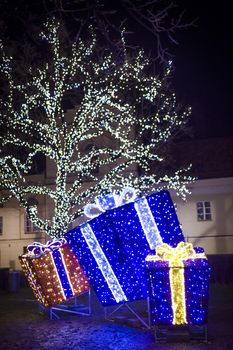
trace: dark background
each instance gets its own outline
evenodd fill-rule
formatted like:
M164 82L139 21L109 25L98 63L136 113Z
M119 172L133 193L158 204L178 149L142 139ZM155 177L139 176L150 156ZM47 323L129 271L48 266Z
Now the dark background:
M177 46L168 41L166 45L173 56L174 72L174 85L179 101L192 107L191 123L193 136L198 139L233 135L233 106L232 102L233 92L233 70L232 66L233 58L233 35L231 2L225 0L218 2L198 0L193 1L178 0L174 1L179 7L178 12L185 9L184 21L188 22L196 19L195 25L175 32L174 37L178 42ZM20 42L28 15L35 16L35 22L43 22L46 18L44 2L48 8L52 10L54 0L37 1L23 0L0 0L0 22L4 21L8 28L5 35L16 38ZM110 2L103 0L106 4L108 10L117 9L117 15L121 18L127 17L126 28L136 32L135 36L138 42L139 46L143 46L147 49L155 47L155 40L146 29L140 26L121 5L121 1Z
M233 32L231 2L226 1L216 2L208 0L203 1L198 0L194 1L180 1L181 5L187 9L186 13L194 18L198 18L195 26L179 33L178 34L179 45L174 50L175 55L174 59L175 71L174 76L176 89L179 96L184 102L192 106L192 123L195 135L198 138L225 136L233 135L233 46Z

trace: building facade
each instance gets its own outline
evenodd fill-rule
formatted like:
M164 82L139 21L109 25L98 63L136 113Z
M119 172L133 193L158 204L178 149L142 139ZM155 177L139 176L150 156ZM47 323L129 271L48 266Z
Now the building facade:
M193 163L193 170L195 176L199 175L197 180L189 186L191 193L185 201L171 193L174 202L177 210L177 214L182 227L185 238L196 246L202 246L208 255L222 255L233 254L233 159L232 155L233 149L233 138L222 140L210 140L208 143L206 140L185 144L180 144L174 153L178 162L181 153L188 163ZM18 207L17 203L11 201L5 206L0 208L0 267L9 267L17 270L21 268L17 257L24 252L28 244L37 241L44 243L49 239L45 234L37 229L27 218L23 209ZM46 198L40 198L38 205L38 209L44 217L50 218L51 214L51 203L46 202ZM52 186L54 179L52 175L53 170L51 165L47 164L45 171L40 175L34 175L41 178L48 186ZM217 146L218 152L214 152ZM221 145L220 149L217 145Z
M205 250L206 254L233 254L233 177L228 177L226 178L202 179L195 182L190 188L191 194L186 201L176 198L177 211L184 235L187 241L192 243L196 246L202 246Z

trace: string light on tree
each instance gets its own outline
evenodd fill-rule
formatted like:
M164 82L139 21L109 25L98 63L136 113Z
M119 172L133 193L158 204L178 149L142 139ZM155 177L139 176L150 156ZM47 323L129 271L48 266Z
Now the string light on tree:
M119 190L126 186L131 186L144 193L157 189L173 189L185 198L187 191L186 185L193 179L186 175L188 169L180 169L171 174L156 169L162 169L166 156L162 150L174 133L184 125L190 112L189 108L183 111L178 109L175 95L170 92L167 83L170 72L170 65L164 76L160 78L147 73L150 62L141 50L132 56L126 46L123 32L121 43L121 59L117 60L111 52L104 50L100 53L97 36L90 27L89 39L81 39L72 43L64 37L61 24L53 20L45 24L40 36L46 53L40 61L28 67L26 77L19 78L14 69L17 61L10 56L1 42L0 74L7 92L0 97L1 126L5 131L0 137L0 183L6 194L1 200L3 203L14 196L25 209L28 216L36 226L52 237L63 237L69 226L83 211L84 204L97 196L105 195L108 191ZM30 172L34 158L40 153L56 165L55 182L53 188L40 183L33 185L28 183L27 176ZM54 212L51 220L40 217L36 207L31 206L27 199L31 196L42 195L54 202ZM73 93L78 99L72 120L68 119L63 101ZM96 143L106 135L113 141L111 146L103 144L90 149L87 154L83 154L82 145L90 141ZM17 156L15 148L24 149L23 159ZM83 182L87 177L91 180L89 188L83 187ZM142 171L140 177L131 169L139 166ZM155 164L155 174L150 173L151 161ZM69 178L74 179L68 187ZM96 168L100 169L98 174L94 173ZM101 172L108 165L108 171Z

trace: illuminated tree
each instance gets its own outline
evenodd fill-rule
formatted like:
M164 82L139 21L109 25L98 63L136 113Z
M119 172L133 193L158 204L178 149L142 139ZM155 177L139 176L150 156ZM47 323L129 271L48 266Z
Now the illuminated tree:
M2 202L14 197L25 209L29 218L41 229L52 237L61 237L67 230L69 226L82 212L83 205L97 196L101 196L110 191L118 190L125 186L133 186L141 193L164 188L173 189L184 197L187 191L186 186L190 179L184 170L165 172L162 165L166 163L166 150L168 142L186 122L189 110L182 111L177 105L175 95L170 90L169 84L170 66L161 79L150 74L150 63L141 50L132 56L126 47L123 32L117 58L108 50L101 49L94 31L90 29L89 38L70 43L64 34L61 26L53 20L44 25L44 30L39 34L43 44L39 47L41 54L39 58L33 57L32 64L22 78L17 71L17 61L7 54L1 43L1 81L5 84L0 102L1 124L0 149L0 183L6 194ZM40 182L32 185L28 180L33 161L38 154L42 154L56 165L54 186L49 186ZM39 217L36 206L32 204L29 198L38 195L47 196L54 202L54 214L51 220ZM72 117L66 113L66 101L72 101L74 108ZM97 145L83 152L83 147L89 142ZM88 177L89 187L83 185ZM112 140L105 144L105 139ZM98 166L99 172L94 171Z

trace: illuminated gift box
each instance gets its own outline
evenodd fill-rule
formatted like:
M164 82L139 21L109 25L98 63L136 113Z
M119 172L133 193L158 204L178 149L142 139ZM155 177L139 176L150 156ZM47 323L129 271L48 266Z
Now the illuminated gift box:
M192 243L181 242L175 249L165 244L156 247L156 255L149 255L146 259L146 263L150 278L149 289L151 320L151 325L181 325L185 324L194 325L203 325L207 323L208 303L209 290L210 270L209 264L202 248L198 247L193 248Z
M30 286L39 302L40 303L45 306L52 306L64 302L89 290L89 283L80 266L79 262L72 252L64 239L59 239L61 240L47 242L46 245L36 242L29 246L28 247L28 253L20 256L19 259Z
M77 257L92 285L101 303L106 306L124 302L142 299L148 297L147 278L145 266L145 258L160 243L165 242L173 246L175 246L184 239L171 198L167 191L163 191L135 200L135 195L132 188L127 188L119 195L110 195L99 199L95 205L90 205L84 210L88 215L98 207L102 214L93 218L84 224L69 231L65 237L72 250ZM126 197L126 194L131 194L130 202L125 204L122 199Z

